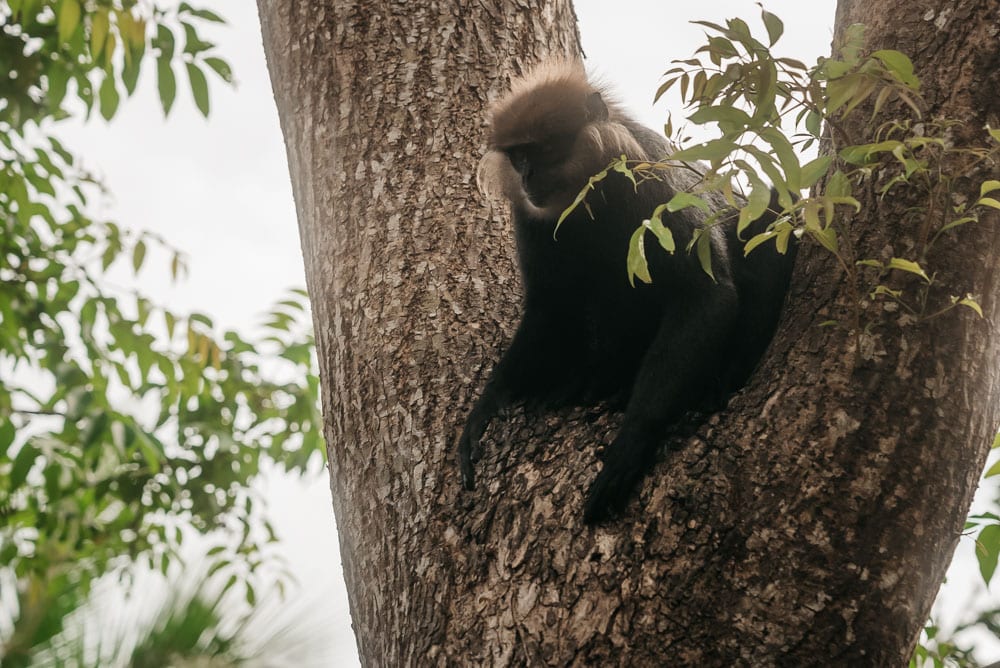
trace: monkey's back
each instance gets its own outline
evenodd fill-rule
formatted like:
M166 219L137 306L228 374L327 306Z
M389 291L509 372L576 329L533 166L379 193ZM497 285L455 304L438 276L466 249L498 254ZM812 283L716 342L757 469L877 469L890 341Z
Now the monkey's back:
M559 348L560 367L566 370L560 391L555 394L569 402L588 402L600 399L627 400L638 370L658 330L672 320L683 323L691 300L700 299L706 290L735 290L728 268L725 234L713 230L713 258L717 282L702 271L696 257L684 251L698 221L690 216L673 214L670 222L679 250L669 255L651 237L646 240L646 255L653 283L628 283L627 258L630 237L657 205L668 200L674 193L666 184L647 182L635 194L630 181L612 174L588 197L589 211L582 206L568 216L554 236L554 220L534 219L523 207L514 209L514 222L526 312L545 313L548 324L564 344ZM716 395L725 372L726 361L720 358L718 368L705 371ZM613 209L606 202L627 203Z

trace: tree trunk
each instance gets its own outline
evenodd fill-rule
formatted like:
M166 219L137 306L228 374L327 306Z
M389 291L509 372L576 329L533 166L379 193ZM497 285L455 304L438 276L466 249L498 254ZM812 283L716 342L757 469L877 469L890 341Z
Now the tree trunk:
M515 411L489 430L475 492L462 492L453 450L465 414L516 323L518 291L507 212L487 210L475 187L474 169L484 147L484 108L520 67L548 54L579 51L570 1L395 3L330 0L259 0L265 45L290 163L317 336L333 494L352 613L362 661L367 665L898 665L908 658L954 547L998 420L997 338L988 323L997 320L1000 240L995 218L970 226L934 256L942 284L979 295L987 320L952 313L916 327L892 317L865 337L854 368L854 339L818 323L840 315L851 294L824 250L804 247L777 341L750 386L698 434L657 465L623 519L592 530L580 522L584 494L599 468L597 447L609 441L621 418L598 407L538 415ZM865 22L873 48L897 48L913 55L933 113L967 121L955 142L983 141L985 121L996 123L997 2L848 1L838 8L838 32L851 23ZM858 257L878 257L913 242L897 204L873 200L851 226Z

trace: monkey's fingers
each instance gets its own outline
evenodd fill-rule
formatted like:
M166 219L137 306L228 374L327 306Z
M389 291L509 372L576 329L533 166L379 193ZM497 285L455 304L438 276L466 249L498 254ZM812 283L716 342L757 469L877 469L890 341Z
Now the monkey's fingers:
M458 451L461 476L464 489L469 490L473 490L475 486L475 478L474 465L481 457L481 448L479 444L479 440L474 433L470 433L470 429L467 426L460 438Z
M604 467L595 480L588 493L584 508L584 522L589 525L595 525L621 514L628 503L642 476L641 472L633 469L613 465L606 462Z
M475 486L475 477L473 464L471 454L471 448L464 434L459 446L459 460L462 483L463 488L467 490L473 490Z

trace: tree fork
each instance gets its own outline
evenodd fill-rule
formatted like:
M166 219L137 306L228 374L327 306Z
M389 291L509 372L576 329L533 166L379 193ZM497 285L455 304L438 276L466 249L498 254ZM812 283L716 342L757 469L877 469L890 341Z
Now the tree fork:
M996 262L1000 244L994 215L935 250L944 284L979 295L986 321L962 312L904 328L891 318L867 337L859 366L851 367L853 336L818 324L843 312L849 293L826 250L807 246L801 256L782 325L767 359L748 387L681 448L659 463L621 520L592 530L581 524L582 497L599 469L598 448L614 434L621 417L596 408L530 416L518 411L489 430L475 492L462 492L453 450L463 419L517 319L516 276L506 212L487 209L475 188L474 168L483 148L483 111L514 71L548 54L579 52L570 2L390 3L259 0L265 47L288 152L317 335L332 486L350 602L362 660L366 665L900 665L908 659L952 553L998 421L997 340L987 323L998 318ZM994 92L999 44L987 32L998 20L996 2L919 3L840 2L837 33L853 22L866 23L871 48L894 47L913 56L933 113L967 121L956 142L982 141L984 122L997 119ZM858 257L877 257L887 245L906 243L913 235L891 204L871 201L851 226Z

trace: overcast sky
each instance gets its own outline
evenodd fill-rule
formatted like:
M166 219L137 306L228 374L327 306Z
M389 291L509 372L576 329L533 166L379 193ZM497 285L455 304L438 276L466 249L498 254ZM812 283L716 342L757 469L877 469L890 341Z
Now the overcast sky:
M126 103L111 125L97 118L85 125L64 126L61 133L73 149L104 179L114 196L102 213L124 225L158 232L189 254L191 273L185 284L170 286L166 265L149 262L139 278L142 290L178 310L210 313L219 325L253 332L263 310L292 286L305 285L284 148L268 80L254 1L204 1L193 4L209 6L228 18L230 25L214 33L222 54L231 62L239 85L234 89L213 85L212 114L207 121L200 116L182 84L171 117L164 122L150 76L140 83L140 95ZM760 10L751 0L703 0L695 4L653 0L577 0L577 11L589 67L610 84L636 116L654 128L662 128L666 107L652 108L651 101L660 77L672 59L689 57L702 38L701 28L688 22L697 19L718 21L737 15L756 23ZM323 475L308 488L292 480L275 477L264 483L294 571L317 603L313 613L331 635L331 655L325 665L347 666L357 664L339 561L327 481ZM809 63L830 51L834 0L773 0L766 5L786 22L782 53ZM977 578L971 538L960 544L961 559L948 575L954 589L972 588ZM1000 643L995 643L987 659L1000 659ZM674 109L675 126L681 110Z

